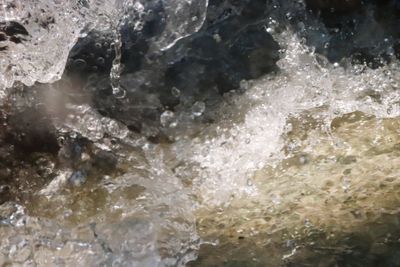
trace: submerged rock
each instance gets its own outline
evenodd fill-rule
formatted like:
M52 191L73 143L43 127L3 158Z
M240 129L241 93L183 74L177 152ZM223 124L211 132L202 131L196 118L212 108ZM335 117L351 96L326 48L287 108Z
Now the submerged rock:
M72 184L81 185L88 179L95 179L100 175L111 175L117 171L118 160L112 152L102 150L94 145L92 141L78 133L61 131L57 125L57 121L64 120L67 113L66 106L72 102L83 99L75 94L69 95L68 90L62 91L52 91L52 87L38 86L29 88L21 86L10 89L7 101L0 108L0 185L1 196L0 202L15 201L25 202L54 180L63 171L70 170L75 173L70 176Z

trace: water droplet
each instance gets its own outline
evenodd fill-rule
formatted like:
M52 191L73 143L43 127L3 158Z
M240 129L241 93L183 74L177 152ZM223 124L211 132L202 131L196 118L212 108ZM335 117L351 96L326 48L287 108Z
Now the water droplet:
M102 65L106 62L105 61L103 57L98 57L96 61L98 63L96 64Z
M174 122L175 115L174 112L168 110L164 112L163 112L160 117L160 122L163 127L171 127L173 122ZM176 124L175 125L176 127Z
M301 165L305 165L306 164L310 161L309 160L307 156L308 155L301 155L299 158L299 162Z
M181 94L181 92L178 88L174 87L172 87L171 92L174 97L179 98Z
M391 105L389 105L387 109L387 114L390 115L393 113L393 106Z
M197 101L197 103L196 101L192 107L192 112L194 116L198 117L202 115L204 113L205 109L205 103L201 101Z
M101 43L95 43L95 48L99 49L103 48L102 47Z
M82 59L76 59L74 62L74 67L80 70L84 69L87 65L86 61Z
M214 34L213 36L214 40L218 43L222 42L220 41L222 40L220 35L218 34Z
M74 131L73 131L69 133L69 136L73 139L75 139L77 137L77 133Z
M280 196L276 194L272 194L271 197L272 203L276 205L282 204L281 203L281 198Z
M65 142L65 138L62 136L61 136L57 138L57 140L62 146Z
M72 185L76 186L80 186L84 184L86 181L86 175L81 171L76 171L70 176L69 181L70 181Z
M113 95L117 98L124 98L126 95L126 91L123 89L119 87L114 87L113 90Z
M341 185L344 191L348 191L350 189L351 183L351 179L350 181L349 177L345 176L343 177L342 177L341 181Z

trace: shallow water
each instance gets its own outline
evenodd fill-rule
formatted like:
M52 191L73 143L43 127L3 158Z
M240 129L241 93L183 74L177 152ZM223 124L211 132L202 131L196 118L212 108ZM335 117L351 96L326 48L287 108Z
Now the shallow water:
M274 8L273 0L269 8L274 10L266 20L265 28L281 46L277 70L256 79L242 81L239 88L223 95L218 106L212 108L199 100L189 108L179 104L173 111L166 110L159 117L161 125L166 129L167 141L153 142L143 134L131 130L120 120L107 117L92 106L90 95L75 97L77 83L65 76L60 82L28 88L7 98L16 109L35 104L38 95L46 108L50 123L56 129L61 149L52 157L33 152L13 165L10 197L0 207L0 265L9 266L255 266L400 266L399 181L400 125L399 63L394 54L378 68L352 62L345 58L339 62L330 62L312 45L317 39L324 43L328 31L321 22L308 16L301 1L297 4L283 2ZM160 39L155 40L152 49L168 49L185 36L199 30L200 16L174 35L170 31L180 23L168 12L171 21ZM39 174L29 162L44 167ZM192 10L204 15L204 5ZM119 70L121 62L114 61L114 69ZM295 16L307 18L304 22L297 22ZM172 94L182 97L176 88ZM120 72L110 78L118 80ZM175 2L170 1L170 10L174 8ZM213 120L203 119L211 114ZM40 67L35 74L40 76Z

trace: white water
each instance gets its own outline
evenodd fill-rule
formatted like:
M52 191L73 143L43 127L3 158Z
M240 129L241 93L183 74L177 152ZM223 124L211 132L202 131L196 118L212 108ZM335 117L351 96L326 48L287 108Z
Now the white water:
M14 21L21 23L30 35L23 37L29 41L16 44L9 41L2 42L1 46L8 46L8 51L1 54L0 61L0 92L18 82L31 86L36 82L51 83L61 78L67 61L69 52L79 37L84 37L92 28L101 31L115 31L121 22L127 18L135 22L135 27L139 29L142 27L144 14L149 11L144 8L145 1L127 0L97 0L81 1L77 0L65 1L48 1L36 0L32 1L16 0L1 0L0 5L0 17L3 22ZM166 27L160 37L153 42L154 49L162 50L172 46L178 40L198 30L204 22L208 0L195 1L186 0L184 1L165 1L164 6L166 14Z
M155 145L128 131L126 127L115 121L104 117L88 106L67 106L68 118L64 121L53 121L61 132L75 131L93 141L98 148L115 151L120 157L119 163L126 168L125 174L114 177L101 176L98 182L88 185L84 194L66 189L66 176L63 172L37 194L35 208L9 203L2 205L2 222L5 226L1 228L0 261L41 266L51 265L68 266L182 266L188 261L194 259L202 241L196 229L196 211L206 208L228 207L241 200L256 201L264 197L259 187L251 181L257 172L269 166L277 165L293 154L283 152L288 142L286 134L291 130L290 118L300 118L305 111L323 124L322 129L333 143L339 142L330 134L332 120L357 110L381 118L395 118L400 115L399 66L397 61L375 70L362 66L353 66L345 62L341 65L329 63L318 55L290 30L274 35L282 47L281 59L278 63L281 70L276 74L269 74L257 80L243 82L245 94L229 94L217 112L218 121L206 127L195 137L178 136L175 143L168 145ZM48 82L58 79L64 67L68 52L80 33L82 25L64 38L58 40L62 49L44 59L42 50L30 47L21 47L7 62L14 62L17 54L23 56L16 71L21 77L1 70L3 84L8 88L17 80L31 86L35 81ZM174 31L182 21L172 19L163 37L153 45L166 48L189 33L197 31L200 24L184 24L182 30ZM178 8L178 2L170 2L170 10L184 11L191 7ZM49 61L59 59L50 71L40 61ZM204 4L192 2L186 4L200 5L195 9L203 14ZM280 203L281 195L271 197L272 202ZM110 138L122 141L117 145L111 145ZM48 38L41 36L44 40L43 47L49 47ZM26 51L34 52L37 58L28 57ZM313 154L312 148L304 148L309 153ZM104 139L104 132L112 137ZM40 67L34 70L32 64ZM263 186L268 187L268 181Z

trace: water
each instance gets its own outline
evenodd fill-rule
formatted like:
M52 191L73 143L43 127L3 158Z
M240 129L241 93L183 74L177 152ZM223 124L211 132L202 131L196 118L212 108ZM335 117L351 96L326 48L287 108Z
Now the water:
M6 107L13 111L40 104L47 107L44 125L57 133L54 146L61 146L54 154L51 147L40 151L24 138L26 129L41 133L42 121L34 117L27 122L36 121L39 127L28 126L19 130L26 122L20 118L4 122L4 133L10 127L21 147L9 146L2 141L0 155L5 165L1 189L5 199L0 207L0 265L31 266L344 266L399 266L399 171L399 62L389 50L389 59L377 67L352 62L346 57L329 61L318 49L318 42L327 49L326 40L329 29L304 10L304 2L272 2L268 4L272 10L265 22L265 29L280 45L278 69L256 79L240 81L240 87L223 95L216 107L199 100L193 101L175 87L170 90L174 98L185 100L172 111L165 107L156 119L167 135L155 142L144 133L135 132L118 119L106 116L92 105L90 94L76 92L77 82L65 75L60 82L21 89L4 87ZM151 50L158 52L168 50L187 35L200 31L207 3L186 1L184 5L193 5L193 9L182 18L186 23L171 17L176 8L176 16L192 6L177 8L178 2L168 1L167 16L170 20L160 38L152 41ZM24 78L14 80L32 85L38 72L26 72ZM120 5L127 10L141 11L140 2ZM112 68L119 71L112 78L118 80L121 62L117 60ZM149 95L147 99L151 104L158 100ZM191 21L185 16L199 13ZM60 57L58 63L64 66L66 61ZM15 83L5 79L7 87ZM121 101L131 101L124 94ZM133 83L140 79L129 76ZM38 173L36 165L44 167ZM7 90L14 90L10 97Z

